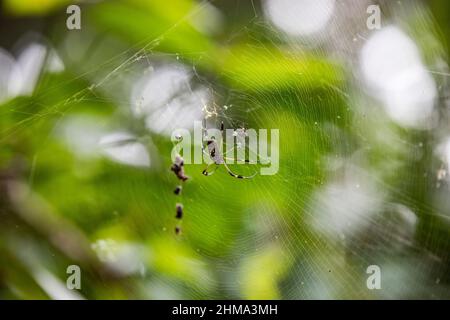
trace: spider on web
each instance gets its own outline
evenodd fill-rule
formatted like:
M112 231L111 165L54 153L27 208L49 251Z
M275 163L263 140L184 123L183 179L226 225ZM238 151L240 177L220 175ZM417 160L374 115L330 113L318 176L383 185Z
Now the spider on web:
M204 142L202 145L202 152L209 157L212 162L203 170L202 174L206 176L213 175L220 165L223 165L229 174L233 177L239 179L251 179L256 176L256 172L251 175L247 176L237 174L232 171L227 164L225 160L235 160L226 156L228 153L234 151L234 147L227 151L221 152L218 142L214 136L208 137L206 127L206 121L207 120L203 119L202 126L203 137L203 141L206 141L206 149ZM222 142L224 138L224 124L225 123L221 122L220 128L221 140ZM250 164L257 163L251 161L247 159L241 160L238 159L238 162L242 162ZM207 170L213 165L216 167L211 171ZM241 129L241 133L242 131L245 135L245 129Z

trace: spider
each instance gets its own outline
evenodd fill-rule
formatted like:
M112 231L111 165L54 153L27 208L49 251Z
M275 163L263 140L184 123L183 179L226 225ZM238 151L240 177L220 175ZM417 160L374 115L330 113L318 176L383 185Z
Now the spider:
M249 179L253 178L256 174L256 172L250 176L246 176L234 173L229 167L226 163L225 160L230 158L225 157L226 153L234 149L232 149L222 154L220 150L219 146L214 136L208 138L206 134L206 122L204 118L203 123L203 135L206 141L206 144L208 151L205 151L205 147L206 146L202 145L202 150L212 161L212 163L208 164L206 168L203 170L202 175L209 176L213 174L221 164L222 164L230 175L235 178L242 179ZM224 125L222 121L221 123L220 130L222 138L223 140ZM207 171L211 165L215 165L214 171ZM249 164L251 162L247 159L242 161Z

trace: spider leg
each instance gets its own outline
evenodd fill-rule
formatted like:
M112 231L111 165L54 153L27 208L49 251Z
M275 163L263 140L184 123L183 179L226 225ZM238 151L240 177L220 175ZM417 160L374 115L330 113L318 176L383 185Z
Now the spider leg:
M218 165L214 163L209 163L211 164L208 164L206 168L202 171L202 174L206 176L209 176L215 173L216 169L217 170L219 166ZM215 167L213 171L208 171L208 168L213 164L215 164Z
M257 172L254 172L252 175L248 176L239 175L234 173L228 166L225 162L223 164L225 167L227 171L232 177L240 179L250 179L256 176Z

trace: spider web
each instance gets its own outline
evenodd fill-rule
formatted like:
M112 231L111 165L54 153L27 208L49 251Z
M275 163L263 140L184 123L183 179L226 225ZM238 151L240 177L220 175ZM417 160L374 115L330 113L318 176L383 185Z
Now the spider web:
M143 297L170 298L270 298L294 299L313 298L382 298L416 297L423 298L448 297L448 254L442 251L448 243L448 234L440 230L439 221L448 226L449 219L444 206L420 197L420 192L439 195L449 190L446 183L437 188L435 182L438 165L432 158L426 166L415 155L429 156L445 129L439 126L425 133L405 133L395 127L357 80L357 65L351 61L371 35L365 27L365 7L362 3L362 24L342 24L344 5L338 6L330 28L318 33L315 39L301 40L288 38L266 20L259 3L244 4L238 1L236 11L243 7L250 10L252 18L227 38L229 44L240 38L247 39L249 48L266 54L268 59L278 60L279 56L273 51L287 49L289 58L280 62L282 70L290 70L293 62L302 64L305 56L315 56L344 61L345 67L354 72L356 77L334 83L305 69L298 76L303 86L294 81L273 80L270 91L261 86L256 76L246 88L235 81L240 75L234 70L224 70L222 81L211 81L190 57L193 52L161 53L156 49L167 33L176 32L177 25L204 9L204 2L156 39L147 39L73 79L89 79L91 83L60 101L2 131L2 142L25 129L29 123L56 116L58 125L81 102L99 102L131 108L132 103L123 97L123 91L113 92L127 80L142 76L147 69L169 63L182 70L188 70L191 77L184 84L191 94L200 86L210 94L207 106L216 108L209 125L218 128L222 120L227 128L280 128L280 171L272 176L259 176L247 181L234 180L222 169L210 177L201 177L202 165L186 165L186 173L193 178L184 185L181 198L174 197L171 188L178 184L169 171L171 143L164 132L135 131L138 140L150 136L152 146L166 145L160 156L154 155L155 149L149 151L152 163L148 170L164 174L155 183L164 186L152 200L159 202L140 204L139 208L153 212L152 221L144 219L146 225L153 224L149 238L172 239L175 249L166 251L171 264L180 264L188 279L159 270L154 261L144 267L151 275L142 275L141 283L151 288ZM371 265L380 265L382 274L382 290L368 290L366 268ZM176 201L184 204L183 235L177 238L172 231L176 222L173 216ZM394 23L408 24L409 11L401 7L390 16ZM147 186L137 178L132 189L123 191L131 202L139 198L134 192ZM444 72L435 78L441 88L440 95L445 95L448 74ZM230 165L234 171L245 174L254 170L252 166ZM151 248L156 260L167 254L158 252L159 243L152 243ZM42 93L44 97L71 82L58 84ZM338 27L344 27L348 36L333 37ZM14 106L14 112L26 112L29 103ZM376 135L387 131L388 143ZM143 233L139 226L135 225L129 233ZM154 211L164 212L165 218L155 218ZM123 111L118 118L132 116L129 111ZM423 186L418 192L413 185Z

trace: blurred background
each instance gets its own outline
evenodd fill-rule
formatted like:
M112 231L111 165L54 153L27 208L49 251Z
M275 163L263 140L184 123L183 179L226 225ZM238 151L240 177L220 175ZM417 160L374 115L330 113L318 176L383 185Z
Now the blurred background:
M223 0L208 1L178 0L166 1L146 0L70 1L62 0L2 0L0 20L0 299L388 299L397 298L450 299L450 208L448 163L450 159L449 78L450 3L445 1ZM204 118L204 107L215 112L208 125L214 126L223 121L228 128L280 129L280 166L278 174L245 180L232 179L222 167L211 178L201 175L204 165L185 165L188 179L179 198L172 193L178 182L170 168L171 134L175 128L192 128L193 121ZM66 8L73 3L81 8L81 29L68 30ZM67 290L67 266L81 267L81 290ZM381 289L369 290L366 284L370 264L381 269ZM380 28L369 28L370 4L380 7ZM175 203L184 203L182 234L176 235ZM255 170L254 166L233 166L242 175Z

